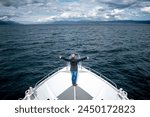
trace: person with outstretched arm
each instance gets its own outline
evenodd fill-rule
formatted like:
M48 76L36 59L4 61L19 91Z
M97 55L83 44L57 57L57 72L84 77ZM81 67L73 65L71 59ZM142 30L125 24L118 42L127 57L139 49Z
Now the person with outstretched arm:
M78 85L76 84L77 80L78 67L78 63L81 61L86 60L84 59L89 59L89 57L85 57L83 58L77 59L75 54L71 54L71 55L70 59L68 59L64 57L60 56L60 59L62 59L66 61L70 62L71 67L70 68L71 73L72 77L72 85L74 86Z

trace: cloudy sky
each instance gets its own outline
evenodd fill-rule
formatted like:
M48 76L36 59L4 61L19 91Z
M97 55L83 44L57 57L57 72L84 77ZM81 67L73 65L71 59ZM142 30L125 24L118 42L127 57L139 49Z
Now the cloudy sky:
M96 20L100 21L119 20L150 20L150 0L0 0L0 20L9 21L15 21L21 23L27 24L34 23L39 23L56 21L65 20L75 20L73 21L80 20Z

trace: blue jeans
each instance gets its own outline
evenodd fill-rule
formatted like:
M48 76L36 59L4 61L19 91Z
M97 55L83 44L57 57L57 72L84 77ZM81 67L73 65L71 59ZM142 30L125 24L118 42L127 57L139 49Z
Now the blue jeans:
M72 77L72 85L76 85L77 79L77 71L71 71Z

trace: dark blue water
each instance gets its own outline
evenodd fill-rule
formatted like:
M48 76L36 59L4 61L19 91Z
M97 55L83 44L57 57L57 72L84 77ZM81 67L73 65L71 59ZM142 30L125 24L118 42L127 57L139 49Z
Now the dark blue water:
M84 65L92 68L106 76L117 84L119 88L122 88L129 93L128 94L129 98L142 100L145 99L150 99L150 24L110 24L91 24L87 25L83 24L77 25L43 25L15 26L0 26L0 99L16 99L24 97L24 91L28 89L29 86L34 86L36 82L40 80L44 76L56 68L66 65L64 61L59 61L59 55L63 55L67 57L70 53L74 52L78 53L82 56L88 56L91 58L89 60L84 62Z

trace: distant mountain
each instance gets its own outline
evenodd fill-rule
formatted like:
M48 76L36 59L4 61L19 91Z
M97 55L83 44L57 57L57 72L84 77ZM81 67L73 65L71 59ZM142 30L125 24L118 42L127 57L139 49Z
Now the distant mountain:
M141 20L118 20L116 21L110 21L108 22L115 23L137 23L146 24L150 24L150 20L141 21L143 20L139 21Z
M83 20L79 21L56 21L51 23L54 24L88 24L92 23L97 24L95 23L100 23L100 21L92 21L86 20Z
M45 25L49 24L64 25L69 24L67 25L72 24L80 24L78 25L83 24L88 24L86 25L91 24L97 24L95 25L100 24L110 24L108 23L115 24L123 23L126 24L124 23L128 24L132 23L130 24L150 24L150 20L145 21L141 21L127 20L123 20L109 21L97 21L87 20L73 21L68 20L64 20L62 21L57 21L51 22L39 23L41 24L45 24ZM16 22L10 21L4 21L0 20L0 25L25 25L25 24L21 24ZM33 24L26 24L28 25L33 25ZM35 24L34 25L38 25L39 24Z
M0 25L18 25L20 24L12 21L4 21L0 20Z
M86 20L83 20L79 21L56 21L49 24L97 24L111 23L130 23L143 24L150 24L150 20L146 21L141 21L127 20L123 20L109 21L96 21ZM50 23L46 23L48 24Z

